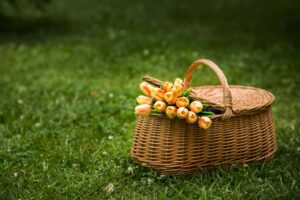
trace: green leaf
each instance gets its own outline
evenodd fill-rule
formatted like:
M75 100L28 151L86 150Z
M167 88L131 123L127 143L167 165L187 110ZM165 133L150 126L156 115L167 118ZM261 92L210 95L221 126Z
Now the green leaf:
M198 113L198 115L199 117L204 116L214 116L215 114L213 112L209 111L205 111Z
M209 106L206 104L202 103L203 107L203 110L207 110Z
M152 110L151 113L151 115L155 115L158 116L162 115L162 113L155 110Z
M191 90L192 89L188 89L184 92L183 96L188 98L190 94Z
M154 114L162 114L162 113L155 110L152 110L151 113Z

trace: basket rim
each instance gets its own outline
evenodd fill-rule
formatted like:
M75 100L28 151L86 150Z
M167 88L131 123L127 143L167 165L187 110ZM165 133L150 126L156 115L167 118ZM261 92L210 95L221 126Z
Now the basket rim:
M259 90L267 94L271 97L270 100L269 104L272 104L275 100L276 99L274 95L270 92L264 89L252 86L236 85L230 85L229 88L232 89L236 88L245 89ZM203 86L199 86L191 87L192 89L195 88L210 88L208 87L215 88L222 88L222 86L218 85L205 85Z
M259 88L250 86L234 85L229 85L230 89L233 95L232 96L233 103L232 107L233 111L233 115L247 115L257 113L272 105L275 100L275 96L270 92L266 90ZM220 97L222 93L222 86L218 85L207 85L201 86L191 87L192 91L190 97L194 100L199 100L204 102L225 112L226 107L223 103ZM208 91L211 93L219 93L218 97L210 96L207 98L199 91ZM261 98L261 101L256 100L256 98ZM253 97L254 100L250 101L252 100L248 97ZM214 101L218 98L218 102ZM247 105L243 105L246 101ZM239 94L243 92L245 94ZM252 93L253 94L247 94Z

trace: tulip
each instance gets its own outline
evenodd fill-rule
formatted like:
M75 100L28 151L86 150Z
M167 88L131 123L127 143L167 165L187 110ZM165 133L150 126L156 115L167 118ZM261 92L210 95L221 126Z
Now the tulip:
M153 99L151 97L143 96L145 95L141 95L136 98L136 99L138 103L138 104L143 105L141 104L146 104L151 105Z
M189 101L188 98L184 97L181 97L177 98L176 102L176 106L179 107L187 107L189 105Z
M185 90L183 86L179 84L174 84L172 89L172 93L173 92L178 96L182 96Z
M163 113L166 109L167 106L165 102L161 101L156 101L154 105L154 109L159 112Z
M164 83L163 87L165 92L170 92L172 90L173 84L173 83L167 81L167 82Z
M190 105L191 112L192 111L196 113L198 113L202 111L203 107L202 103L199 101L193 101Z
M169 104L175 104L177 99L177 95L172 92L166 92L164 95L164 100Z
M205 129L207 129L211 126L212 122L210 118L205 116L203 116L199 118L198 123L199 127Z
M161 89L156 87L153 87L151 90L151 95L155 100L159 101L163 101L164 97L164 90Z
M174 106L168 106L166 109L166 114L168 118L173 119L177 116L177 108Z
M174 84L175 85L181 85L185 90L185 85L183 81L181 80L183 79L177 78L176 77Z
M152 91L153 86L146 82L143 82L140 84L140 88L143 93L148 96L152 95L151 94L151 89Z
M147 104L142 104L144 105L139 105L135 107L135 114L139 115L140 116L148 116L150 115L152 111L151 106Z
M183 119L187 118L188 114L188 109L184 107L181 107L177 109L177 117L181 119Z
M198 118L197 114L192 111L190 111L189 110L188 115L186 119L186 122L189 123L195 123L196 122Z
M174 82L174 84L178 84L182 85L183 83L182 79L178 78L176 78Z

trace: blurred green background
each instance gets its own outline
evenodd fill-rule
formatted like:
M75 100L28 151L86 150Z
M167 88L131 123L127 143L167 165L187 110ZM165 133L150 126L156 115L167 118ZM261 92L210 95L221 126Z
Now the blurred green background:
M156 1L104 0L1 0L0 6L0 199L194 199L300 199L300 130L299 111L300 57L300 1L259 0L247 1L232 0L200 1L193 0L189 1L167 0ZM140 94L138 86L144 74L152 75L162 80L173 80L177 77L183 78L189 65L198 58L208 58L214 60L222 69L226 75L230 84L246 85L263 88L272 92L277 97L273 109L276 119L278 152L272 161L261 165L257 164L248 166L236 165L187 177L165 176L133 164L130 158L130 150L135 121L134 109L136 96ZM193 85L219 84L216 78L208 69L198 70L194 78ZM114 191L108 191L108 187L113 185Z

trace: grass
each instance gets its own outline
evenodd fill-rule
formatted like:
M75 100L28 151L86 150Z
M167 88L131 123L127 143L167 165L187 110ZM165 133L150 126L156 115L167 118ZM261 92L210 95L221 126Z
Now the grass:
M2 19L0 36L0 199L300 199L300 131L299 52L299 7L296 2L272 1L271 5L266 1L239 2L235 0L227 1L193 1L189 2L164 0L159 2L145 1L64 1L52 1L44 14L22 17L18 16ZM144 74L150 74L162 80L172 80L177 77L183 77L190 63L196 59L205 57L212 59L224 70L230 84L248 85L267 89L277 97L273 107L276 123L278 152L271 162L244 167L238 164L227 168L223 168L186 177L161 175L133 164L130 157L130 150L135 121L133 110L135 103L135 98L139 93L138 85ZM193 85L218 84L217 80L209 70L204 69L194 77ZM109 183L114 184L114 192L107 192Z

